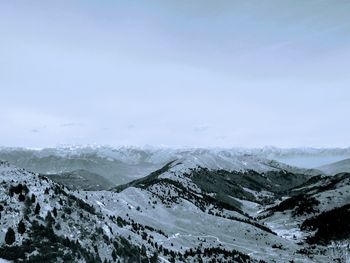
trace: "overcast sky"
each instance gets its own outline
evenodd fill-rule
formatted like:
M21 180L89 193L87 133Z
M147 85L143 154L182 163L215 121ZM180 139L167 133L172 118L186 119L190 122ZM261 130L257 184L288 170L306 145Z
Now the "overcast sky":
M311 146L316 147L344 147L350 145L350 1L317 0L295 1L198 0L120 1L26 1L0 0L0 145L11 146L43 147L64 144L156 145L183 146L258 147L268 145L283 147Z

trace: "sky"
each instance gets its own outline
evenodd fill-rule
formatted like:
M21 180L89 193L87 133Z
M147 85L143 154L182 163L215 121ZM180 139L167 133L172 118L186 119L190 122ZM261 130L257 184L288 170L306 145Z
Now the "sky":
M31 1L0 0L0 146L49 147L61 144L79 144L179 146L208 147L261 147L267 145L282 147L348 147L350 142L350 18L350 1L318 0L297 1L293 0L240 0L201 0L93 1L89 0Z

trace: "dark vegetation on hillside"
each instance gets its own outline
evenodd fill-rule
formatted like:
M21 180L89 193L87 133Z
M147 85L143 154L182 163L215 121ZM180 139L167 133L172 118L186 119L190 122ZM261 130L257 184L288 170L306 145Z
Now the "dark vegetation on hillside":
M301 195L294 196L287 199L283 201L276 206L270 208L266 210L268 211L277 212L282 212L288 210L293 210L292 213L293 216L300 216L306 214L316 213L320 210L316 209L320 202L314 197L306 195L300 194Z
M314 235L308 238L308 243L328 244L332 241L348 239L350 236L350 204L328 211L322 213L314 217L308 219L304 221L301 227L302 230L306 230L317 231Z
M259 200L249 192L245 191L244 188L248 188L257 192L266 191L272 192L277 196L281 193L283 193L294 187L302 184L310 178L307 175L295 174L285 171L272 171L264 173L259 173L251 170L243 171L210 170L206 168L201 168L197 169L193 169L188 175L192 180L196 184L204 191L210 193L216 193L220 196L225 196L234 197L263 204L268 204L276 200L266 197L259 199Z
M301 188L297 187L292 189L290 192L291 195L295 195L311 193L320 193L326 191L333 190L337 188L337 185L347 180L350 181L350 173L342 173L332 176L316 176L312 177L307 181L303 184Z
M174 161L172 161L167 164L160 169L157 170L148 175L148 176L138 179L126 184L120 185L110 190L112 190L118 192L118 193L124 190L129 187L139 187L142 185L147 184L151 184L154 180L158 178L158 176L164 173L170 169Z

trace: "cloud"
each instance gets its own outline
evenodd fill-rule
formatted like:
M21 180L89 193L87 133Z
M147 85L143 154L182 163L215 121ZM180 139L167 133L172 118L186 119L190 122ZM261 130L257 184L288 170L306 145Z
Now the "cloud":
M78 127L79 126L80 127L84 125L80 123L69 122L71 123L63 123L59 126L61 127L65 127L63 128L68 127Z
M227 139L227 136L221 135L220 136L216 136L215 139L218 140L222 140L223 141Z
M44 131L46 131L44 130L48 128L46 127L48 126L44 125L42 126L41 126L34 128L31 129L30 132L35 133L40 133Z
M199 125L195 127L194 127L193 131L197 133L201 132L205 132L206 131L210 128L209 125L203 124L205 125Z
M31 132L34 133L39 133L41 131L38 129L32 129Z

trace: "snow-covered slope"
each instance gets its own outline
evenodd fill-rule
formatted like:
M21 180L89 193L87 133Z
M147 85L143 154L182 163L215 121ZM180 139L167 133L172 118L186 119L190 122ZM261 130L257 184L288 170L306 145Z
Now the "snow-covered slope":
M304 169L291 166L286 164L260 157L252 155L233 155L225 153L220 153L216 154L209 152L202 152L200 153L192 153L178 159L174 164L173 171L177 170L181 170L183 171L200 167L205 168L212 170L240 171L245 171L252 170L257 172L262 173L270 171L279 171L284 170L290 172L308 174L312 175L323 174L320 171L311 169Z

